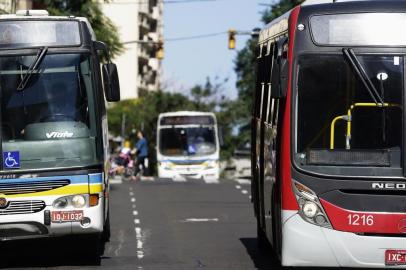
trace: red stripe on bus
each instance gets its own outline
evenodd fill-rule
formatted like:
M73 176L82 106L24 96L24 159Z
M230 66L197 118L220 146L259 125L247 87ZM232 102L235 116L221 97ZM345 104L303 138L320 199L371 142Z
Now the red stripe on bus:
M292 96L291 92L293 76L293 54L295 34L296 27L300 10L300 6L298 6L292 10L289 19L289 35L288 54L289 70L286 103L284 114L282 132L282 136L281 167L282 191L282 210L300 210L298 205L292 189L291 170L291 139L291 96Z
M321 203L329 218L333 228L340 231L359 233L368 233L395 234L406 233L406 213L392 213L370 212L361 212L344 209L331 203L321 199Z

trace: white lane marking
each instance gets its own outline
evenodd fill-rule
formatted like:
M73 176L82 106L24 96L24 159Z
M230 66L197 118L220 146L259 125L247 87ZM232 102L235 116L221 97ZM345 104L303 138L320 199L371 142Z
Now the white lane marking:
M137 240L137 249L142 250L143 246L143 242L141 240Z
M236 185L237 190L238 189L241 189L241 186L240 185Z
M136 208L136 205L134 204L133 203L132 208Z
M134 196L134 192L130 191L129 194L130 196Z
M136 224L140 224L140 220L138 219L134 219L134 223Z
M131 198L131 202L135 202L137 200L135 198Z
M143 248L142 235L141 228L139 227L135 227L137 243L137 257L140 259L144 257L144 253L142 249Z
M136 227L135 229L136 233L136 237L139 238L141 238L142 237L141 232L141 228L140 227Z
M136 216L138 215L138 211L133 211L133 215Z
M249 197L250 201L252 198L251 194Z
M217 218L189 218L182 221L183 222L217 222L220 220Z
M121 177L116 177L109 179L109 183L113 185L116 184L122 184L122 180Z
M243 193L241 194L248 194L248 192L249 191L245 190L240 191Z
M137 250L137 255L138 259L142 259L144 256L144 252L140 250L138 252Z
M248 185L246 184L250 185L251 184L251 180L243 179L237 179L236 181L240 184L244 185Z
M218 184L219 182L219 180L217 179L203 179L206 184Z

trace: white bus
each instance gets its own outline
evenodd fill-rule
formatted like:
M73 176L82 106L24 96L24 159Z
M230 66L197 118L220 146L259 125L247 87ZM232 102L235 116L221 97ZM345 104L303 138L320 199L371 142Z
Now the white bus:
M213 113L203 112L180 111L176 112L163 113L159 115L157 126L157 148L158 176L162 178L170 178L183 180L187 178L192 178L217 181L219 178L219 154L220 150L219 137L216 118Z
M94 33L87 19L68 16L62 17L48 16L47 11L31 10L0 16L0 85L1 89L0 112L0 198L0 241L22 239L78 235L86 236L86 240L80 244L95 245L87 249L92 255L99 256L101 236L106 241L110 236L108 197L109 180L104 172L108 170L108 135L105 101L118 101L120 96L118 78L116 66L111 63L103 64L102 74L100 67L100 52L108 53L107 45L96 40Z

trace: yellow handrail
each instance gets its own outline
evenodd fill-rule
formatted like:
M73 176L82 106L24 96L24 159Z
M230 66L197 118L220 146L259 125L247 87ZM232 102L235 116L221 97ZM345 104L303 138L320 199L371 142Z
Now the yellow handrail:
M346 143L346 149L350 149L351 132L352 128L352 111L357 107L396 107L401 108L401 105L397 104L387 103L353 103L355 104L351 105L347 112L347 115L343 115L335 117L332 121L331 125L330 136L330 150L334 149L334 144L335 122L338 120L343 120L347 121Z
M334 141L335 125L336 121L341 120L346 120L347 116L348 115L341 115L343 116L338 116L334 118L331 124L330 135L330 149L334 149Z

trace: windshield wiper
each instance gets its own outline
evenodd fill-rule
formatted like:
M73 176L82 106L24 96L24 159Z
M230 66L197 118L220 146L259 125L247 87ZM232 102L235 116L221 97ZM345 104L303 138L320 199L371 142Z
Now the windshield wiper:
M383 106L384 104L382 97L379 94L372 82L367 75L362 65L359 61L354 52L353 49L349 48L343 48L343 54L346 58L355 72L355 73L359 78L362 82L371 97L376 105L380 105Z
M25 75L22 79L17 88L17 91L21 91L24 90L31 77L32 73L33 75L34 70L36 70L41 63L45 56L48 50L48 47L45 46L45 47L40 48L37 54L35 59L30 66Z

